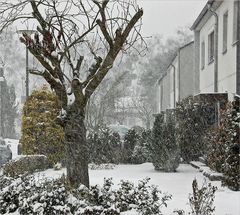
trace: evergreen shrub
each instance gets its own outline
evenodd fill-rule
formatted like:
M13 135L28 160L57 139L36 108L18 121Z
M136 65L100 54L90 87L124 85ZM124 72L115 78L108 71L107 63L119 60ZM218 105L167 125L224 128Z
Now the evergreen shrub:
M164 114L160 114L156 116L155 121L153 126L152 137L151 151L153 164L156 170L162 170L168 172L172 172L176 171L177 167L179 166L180 160L180 151L176 141L175 134L175 123L174 116L171 112L167 118L165 122L164 118Z
M121 154L122 154L121 158L122 156L121 162L124 163L133 163L133 155L134 149L137 145L139 143L140 137L139 133L134 128L130 128L124 137L123 145Z
M151 160L150 150L151 138L151 131L149 130L145 130L143 129L140 135L139 140L136 144L133 151L131 161L132 159L132 163L137 164L141 164L146 162L150 162Z
M22 135L20 141L22 145L22 153L26 155L41 154L46 155L52 165L58 162L62 162L64 159L65 150L64 149L64 132L62 127L57 123L56 119L61 109L60 104L55 93L52 92L45 86L40 89L34 91L29 97L24 105L23 109L22 126L21 131Z

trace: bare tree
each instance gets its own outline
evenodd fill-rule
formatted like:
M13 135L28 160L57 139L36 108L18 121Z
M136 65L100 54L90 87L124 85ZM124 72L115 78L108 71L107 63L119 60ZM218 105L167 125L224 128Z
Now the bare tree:
M153 113L154 115L155 107L150 101L149 102L146 98L140 97L133 97L132 100L132 104L135 109L137 115L142 121L145 125L146 129L150 129L151 127L151 123L153 122L154 118Z
M115 112L116 106L116 102L117 98L118 98L124 94L123 90L118 88L122 83L123 85L125 81L129 72L126 70L124 71L115 71L115 76L105 77L105 78L102 82L98 88L92 95L88 102L86 110L86 127L93 130L97 129L101 124L105 124L109 123L116 122L118 117L117 116ZM113 70L117 70L116 66ZM127 87L124 88L127 90Z
M57 94L62 106L62 110L60 119L65 132L67 160L66 160L68 180L73 187L77 186L81 183L89 187L88 163L86 139L86 131L84 123L85 115L85 108L90 97L113 66L114 62L121 51L125 51L133 46L136 41L142 38L140 34L141 24L141 18L143 14L143 10L137 7L135 0L128 1L122 0L43 0L1 0L0 5L0 32L15 22L34 22L37 26L37 31L32 39L28 34L23 33L20 40L40 63L44 69L43 71L33 70L30 73L43 77ZM86 62L85 56L91 56L90 60ZM83 55L84 48L88 48L88 52ZM75 97L69 102L69 96Z

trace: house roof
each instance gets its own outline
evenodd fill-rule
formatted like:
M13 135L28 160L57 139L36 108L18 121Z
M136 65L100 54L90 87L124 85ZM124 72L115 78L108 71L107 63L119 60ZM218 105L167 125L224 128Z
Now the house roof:
M201 21L208 11L209 6L207 5L211 4L212 5L215 0L208 0L206 4L195 21L191 27L190 29L193 30L196 28Z
M158 82L159 84L162 80L167 74L170 66L171 66L178 55L178 51L185 48L186 47L194 43L194 41L190 41L192 42L189 42L186 44L178 48L176 52L170 62L166 68L166 71L165 72L161 74L160 79L159 77Z
M192 40L192 41L184 45L179 48L180 50L194 43L194 40Z
M170 62L167 67L167 71L168 70L170 66L171 66L178 55L179 50L183 49L188 46L194 43L194 41L190 41L192 42L189 42L186 44L178 48L174 56Z
M221 5L224 0L208 0L206 4L195 21L191 27L190 29L193 30L197 30L201 29L201 28L204 24L212 15L213 14L209 11L209 7L210 7L214 10L215 10Z

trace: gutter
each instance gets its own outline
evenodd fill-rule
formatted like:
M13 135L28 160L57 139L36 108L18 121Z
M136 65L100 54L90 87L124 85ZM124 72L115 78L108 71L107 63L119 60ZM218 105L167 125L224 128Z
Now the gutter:
M208 11L208 6L210 3L212 7L212 4L217 0L208 0L206 4L195 21L191 27L190 29L193 30L195 30L198 25L201 21L204 16L205 16Z

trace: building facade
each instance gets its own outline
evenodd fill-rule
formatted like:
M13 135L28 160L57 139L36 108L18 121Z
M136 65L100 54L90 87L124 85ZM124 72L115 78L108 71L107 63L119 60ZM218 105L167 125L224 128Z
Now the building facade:
M195 47L194 54L194 75L194 94L215 93L227 93L232 96L240 93L240 75L239 66L240 62L239 57L239 16L240 1L231 1L225 0L223 1L209 0L194 23L191 28L194 32Z
M194 94L194 57L193 59L194 51L194 42L191 42L178 49L174 58L170 63L165 73L161 77L158 81L158 112L166 111L168 109L175 109L177 102L189 96Z

